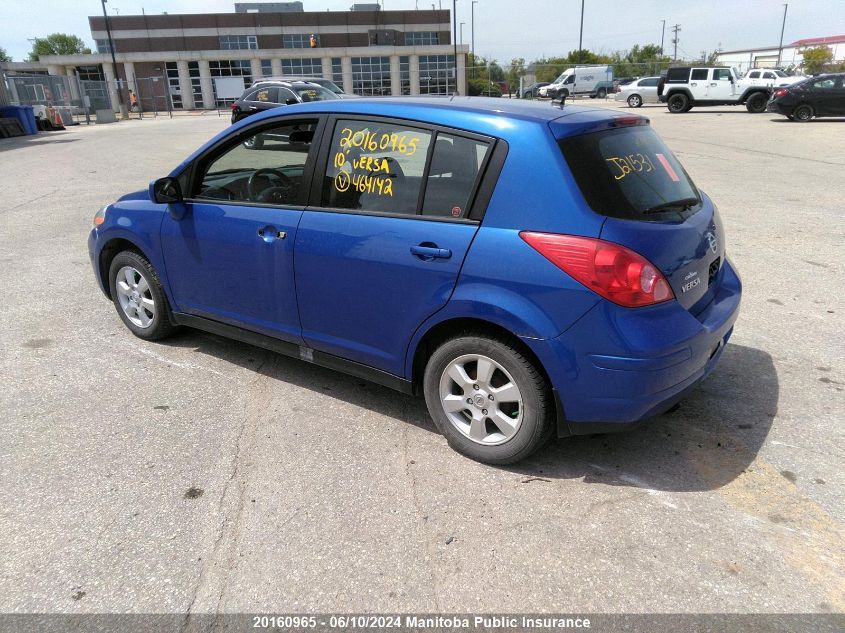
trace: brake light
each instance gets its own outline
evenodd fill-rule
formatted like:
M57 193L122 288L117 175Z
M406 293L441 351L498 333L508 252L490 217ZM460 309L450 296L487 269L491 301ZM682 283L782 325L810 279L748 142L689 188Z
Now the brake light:
M231 105L230 103L230 107L233 111L238 109L238 107L237 103L232 103Z
M641 307L668 301L675 297L663 274L647 260L636 252L617 244L597 239L567 235L522 231L520 237L550 261L576 280L603 297L617 304L627 307Z
M775 97L782 97L788 94L789 92L786 88L782 88L775 91L774 96Z

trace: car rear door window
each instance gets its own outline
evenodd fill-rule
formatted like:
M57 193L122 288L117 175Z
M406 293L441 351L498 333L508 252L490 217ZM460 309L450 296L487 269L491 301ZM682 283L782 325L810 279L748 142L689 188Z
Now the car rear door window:
M338 120L333 131L322 190L321 203L324 207L411 215L417 212L428 152L433 136L432 132L411 126L377 121L351 120Z
M273 87L266 87L258 90L251 94L248 100L263 103L278 103L277 88Z
M649 221L662 221L688 217L700 209L700 195L691 180L675 157L653 130L648 125L637 125L583 134L558 141L565 158L588 205L596 212L610 217Z
M760 77L760 72L758 71L754 71L750 73L749 74L749 78L752 79L756 79Z
M489 147L489 143L439 132L436 138L427 180L422 212L426 215L461 218L467 215L470 201Z
M695 81L706 80L708 75L708 69L693 69L691 75L691 80Z
M303 120L264 128L252 137L239 137L237 142L224 148L202 164L201 171L193 198L269 204L289 205L302 203L307 188L304 183L305 167L311 153L313 136L317 124L317 120Z
M646 78L638 82L638 86L643 87L654 87L658 85L658 78Z
M287 88L283 87L278 87L277 92L276 103L284 104L293 103L298 103L299 101L293 91Z

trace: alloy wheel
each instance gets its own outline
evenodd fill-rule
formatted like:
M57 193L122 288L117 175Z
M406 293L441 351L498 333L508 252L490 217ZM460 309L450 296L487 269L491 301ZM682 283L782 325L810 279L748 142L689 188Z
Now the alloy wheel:
M116 288L119 304L126 317L136 326L144 329L150 327L156 315L156 307L148 281L135 267L125 266L118 270L116 278Z
M523 421L524 409L522 396L519 388L512 377L502 365L487 356L476 354L469 354L458 357L448 364L441 374L439 394L444 411L451 424L461 433L472 441L479 444L491 446L505 443L515 435Z

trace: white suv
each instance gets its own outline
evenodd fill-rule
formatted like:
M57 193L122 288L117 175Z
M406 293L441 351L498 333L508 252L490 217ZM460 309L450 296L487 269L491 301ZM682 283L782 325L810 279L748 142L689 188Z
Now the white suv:
M776 69L754 69L748 71L742 80L744 84L754 86L778 87L787 86L807 78L802 75L793 76L787 75L784 71Z
M693 107L704 106L744 104L750 113L762 113L766 111L770 88L764 85L759 86L749 85L739 79L734 68L724 67L674 67L668 69L658 84L658 95L661 102L666 103L670 112L675 113L687 112Z

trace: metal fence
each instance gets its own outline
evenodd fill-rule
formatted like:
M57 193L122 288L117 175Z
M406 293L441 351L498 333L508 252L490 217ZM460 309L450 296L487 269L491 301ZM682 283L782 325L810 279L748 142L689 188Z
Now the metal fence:
M8 100L10 105L27 105L66 108L75 120L84 117L87 121L97 109L110 109L112 106L107 81L82 80L77 76L62 76L43 74L29 74L3 73L2 79L4 83Z

